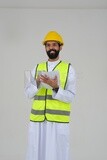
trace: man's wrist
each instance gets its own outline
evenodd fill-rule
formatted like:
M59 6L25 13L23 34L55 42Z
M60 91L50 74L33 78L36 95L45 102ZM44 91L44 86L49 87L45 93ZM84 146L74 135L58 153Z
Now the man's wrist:
M51 89L57 93L59 89L59 87L58 87Z

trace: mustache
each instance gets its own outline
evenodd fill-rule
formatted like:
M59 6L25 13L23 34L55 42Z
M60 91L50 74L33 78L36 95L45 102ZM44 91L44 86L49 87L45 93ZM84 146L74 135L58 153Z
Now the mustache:
M56 52L56 50L54 49L50 49L48 52L50 53L52 51Z

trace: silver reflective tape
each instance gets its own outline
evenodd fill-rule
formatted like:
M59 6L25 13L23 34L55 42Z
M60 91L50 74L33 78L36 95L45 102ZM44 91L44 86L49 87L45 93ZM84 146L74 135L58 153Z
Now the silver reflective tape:
M52 98L52 95L48 95L47 94L46 99L52 100L56 100Z
M31 112L32 114L37 115L44 115L45 111L43 110L36 110L32 109Z
M35 95L34 98L34 100L45 100L45 96L39 96Z
M34 100L44 100L49 99L50 100L54 100L52 97L52 95L43 96L39 96L35 95L34 98Z
M46 109L46 113L52 114L61 115L69 116L70 115L70 111L66 111L58 110L54 110Z

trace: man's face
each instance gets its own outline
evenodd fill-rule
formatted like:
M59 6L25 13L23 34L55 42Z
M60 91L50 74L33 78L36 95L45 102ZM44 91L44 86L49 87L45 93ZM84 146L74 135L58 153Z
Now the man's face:
M48 41L47 43L46 41L45 47L47 54L50 60L51 59L56 59L59 55L60 49L61 51L61 47L57 42L53 41Z

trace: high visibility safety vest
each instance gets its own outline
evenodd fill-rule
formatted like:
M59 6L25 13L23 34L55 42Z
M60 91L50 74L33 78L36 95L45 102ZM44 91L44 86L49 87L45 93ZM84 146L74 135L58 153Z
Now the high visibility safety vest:
M30 117L30 121L39 122L45 121L45 120L53 122L57 122L68 123L70 120L70 115L71 105L70 103L66 103L59 100L55 99L52 98L52 93L53 93L52 89L40 88L34 97L34 98L32 106ZM67 62L60 61L55 67L53 70L57 70L59 71L60 79L60 84L61 88L65 89L67 81L69 69L70 64L66 63ZM36 68L35 77L37 77L38 71L48 71L47 62L43 62L43 63L38 64Z

